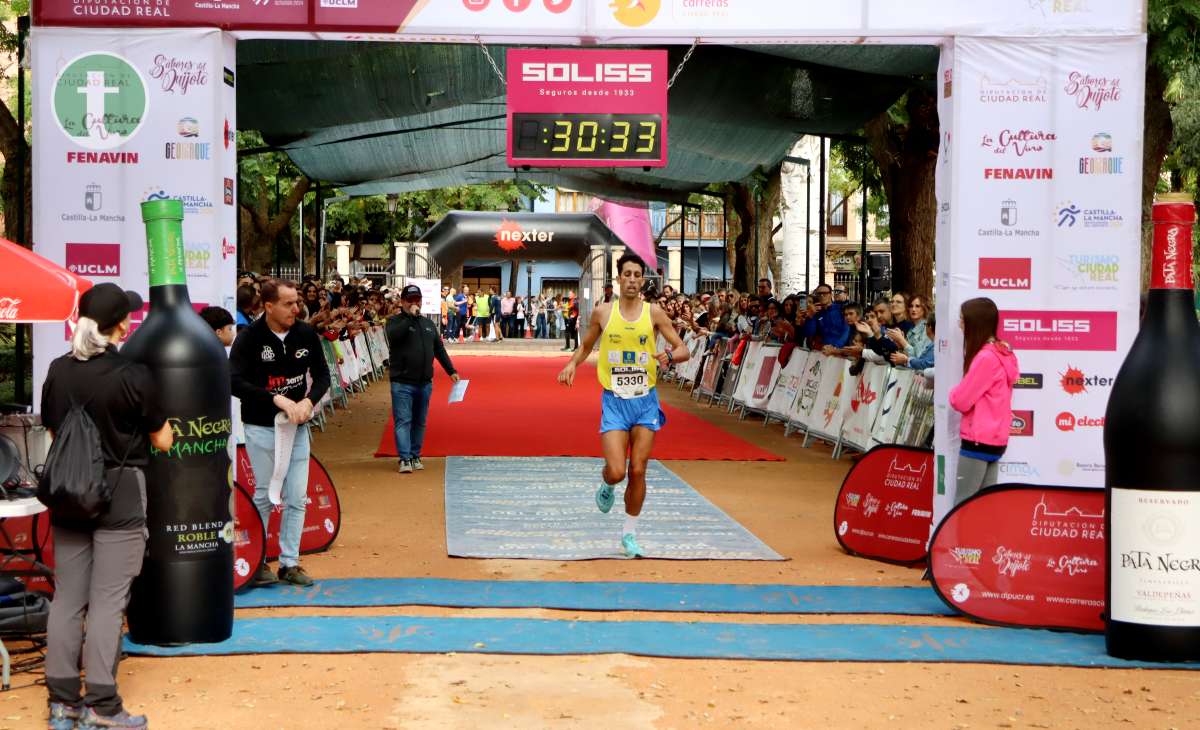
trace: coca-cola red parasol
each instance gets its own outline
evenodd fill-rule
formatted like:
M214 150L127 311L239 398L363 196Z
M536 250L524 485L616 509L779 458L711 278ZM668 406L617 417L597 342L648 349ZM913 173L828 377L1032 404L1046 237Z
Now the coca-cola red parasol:
M92 286L91 282L13 242L0 238L0 323L64 322L76 314L80 295Z

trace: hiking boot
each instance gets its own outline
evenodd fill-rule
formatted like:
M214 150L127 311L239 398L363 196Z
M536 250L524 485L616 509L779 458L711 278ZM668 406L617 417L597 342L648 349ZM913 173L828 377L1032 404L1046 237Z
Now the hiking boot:
M643 557L644 553L637 541L635 535L631 533L626 533L622 539L622 548L624 553L627 558L634 558Z
M75 730L77 721L79 720L82 714L80 708L63 703L53 702L49 704L48 726L49 730Z
M407 459L401 459L399 466L399 473L404 474L412 473L414 469L412 461Z
M104 716L97 713L91 708L87 708L83 713L76 727L80 730L98 730L102 728L121 728L133 730L146 730L148 726L147 717L131 715L124 710L113 716Z
M424 469L423 463L419 457L416 457L410 460L411 467L415 471L420 471Z
M276 584L278 580L268 565L264 563L259 569L253 580L253 586L259 587Z
M313 580L304 571L300 566L284 566L279 569L278 576L280 581L294 585L303 587L307 587L313 585Z
M595 494L595 499L598 509L603 513L608 513L611 509L614 503L614 488L603 481L601 485L597 490Z

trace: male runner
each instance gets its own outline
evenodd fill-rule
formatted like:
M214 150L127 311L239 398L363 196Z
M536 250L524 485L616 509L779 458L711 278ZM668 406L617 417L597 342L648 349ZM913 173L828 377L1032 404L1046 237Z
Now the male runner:
M643 262L631 252L618 259L620 297L609 303L597 303L580 347L558 376L558 382L572 386L577 366L586 360L599 337L601 341L597 372L603 390L600 432L605 464L595 500L601 512L609 513L614 501L614 487L628 476L625 498L625 518L621 543L625 556L632 558L644 555L636 540L636 527L646 494L646 469L656 433L665 423L655 387L658 367L686 361L690 353L677 334L669 318L660 307L641 298L645 270ZM656 353L656 333L662 334L672 349Z

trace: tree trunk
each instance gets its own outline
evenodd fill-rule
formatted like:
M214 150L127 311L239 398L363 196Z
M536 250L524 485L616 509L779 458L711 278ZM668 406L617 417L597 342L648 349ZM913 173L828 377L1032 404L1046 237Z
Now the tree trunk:
M0 153L5 161L3 174L0 178L0 204L2 204L4 216L4 237L12 241L18 242L27 247L32 247L32 169L31 150L25 139L24 130L20 129L15 118L6 104L0 102ZM18 231L17 226L19 205L24 205L24 231ZM19 176L24 175L24 201L17 202ZM18 158L24 159L23 169L15 163Z
M933 290L936 210L934 183L940 132L935 96L915 88L909 92L906 107L909 119L908 125L896 124L885 111L867 123L865 129L872 157L880 170L889 209L892 258L892 289L928 297Z
M739 222L739 229L733 242L732 261L732 284L738 291L751 292L755 289L749 282L752 275L753 257L752 242L754 219L754 204L752 188L748 184L737 182L729 184L730 207L735 213Z
M1140 291L1144 292L1148 289L1152 239L1151 211L1156 186L1161 174L1162 165L1173 137L1173 127L1170 108L1163 95L1166 89L1167 79L1159 67L1152 63L1147 65L1145 77L1142 194ZM1154 57L1150 51L1147 57Z
M275 242L287 232L301 200L310 187L310 180L301 177L293 186L287 197L281 201L278 213L272 217L269 213L266 185L260 185L258 198L252 204L245 201L240 202L241 236L239 244L241 264L244 269L260 273L273 270Z
M760 248L759 255L759 271L751 285L750 291L755 291L758 278L769 278L773 283L781 280L773 238L774 228L774 216L778 209L782 194L782 180L781 176L782 164L769 173L767 184L764 189L757 214L758 238ZM777 299L791 293L777 292Z

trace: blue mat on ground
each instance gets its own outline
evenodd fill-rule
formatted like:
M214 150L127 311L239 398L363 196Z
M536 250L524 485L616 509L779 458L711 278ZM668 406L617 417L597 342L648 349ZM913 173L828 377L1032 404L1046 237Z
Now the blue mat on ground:
M279 585L256 589L236 596L236 608L285 607L367 607L416 605L468 608L539 608L593 611L639 611L774 614L847 614L956 615L929 587L796 586L792 585L742 585L624 582L488 581L437 579L335 579L319 581L309 588Z
M624 487L618 486L613 511L603 515L593 502L603 461L595 458L483 457L449 457L446 464L445 487L447 554L460 557L540 559L562 561L624 557L620 550ZM647 470L647 497L638 527L638 539L647 557L667 559L780 560L784 559L659 462L652 459Z
M565 621L533 619L482 619L426 617L340 617L247 618L235 621L233 637L224 643L168 647L141 646L125 640L125 650L132 655L173 656L297 653L471 653L544 655L627 654L659 657L812 661L903 662L953 662L1094 667L1197 669L1200 665L1168 665L1123 661L1104 654L1104 637L1022 629L864 625L803 625L659 622Z

